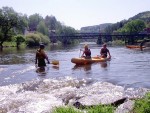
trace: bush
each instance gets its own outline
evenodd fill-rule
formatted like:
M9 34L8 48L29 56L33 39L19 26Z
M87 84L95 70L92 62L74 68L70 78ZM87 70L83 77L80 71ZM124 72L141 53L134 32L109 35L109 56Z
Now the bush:
M12 38L12 39L15 43L16 41L16 46L18 47L21 43L25 42L25 40L24 36L20 35L17 35Z
M114 40L116 41L112 41L112 45L125 45L125 42L121 40Z
M133 113L150 113L150 93L147 93L144 98L136 100L135 101L135 105L133 111Z
M49 38L47 36L43 35L40 33L30 33L26 35L26 42L27 46L31 47L34 46L39 46L40 43L42 43L46 45L49 43Z

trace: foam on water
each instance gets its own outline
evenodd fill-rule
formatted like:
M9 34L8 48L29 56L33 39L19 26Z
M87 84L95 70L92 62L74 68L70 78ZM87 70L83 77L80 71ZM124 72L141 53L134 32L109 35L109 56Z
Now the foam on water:
M100 82L92 83L92 79L87 79L79 80L75 78L67 77L63 77L65 78L53 79L48 79L38 80L38 79L33 81L27 82L21 84L17 84L6 86L1 86L0 89L0 112L4 113L5 112L14 113L19 112L34 113L49 112L54 108L57 106L62 106L66 104L71 104L71 102L79 101L81 103L85 105L91 105L101 103L105 104L106 103L110 103L125 96L132 95L133 93L136 97L139 93L139 90L129 89L126 90L126 93L123 87L114 85L110 83L104 82ZM144 90L140 90L141 93L144 93Z

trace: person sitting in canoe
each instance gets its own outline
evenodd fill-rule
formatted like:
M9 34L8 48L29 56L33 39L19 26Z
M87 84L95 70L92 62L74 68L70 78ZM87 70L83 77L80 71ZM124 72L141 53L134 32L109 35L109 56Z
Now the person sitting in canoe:
M106 44L103 44L103 47L101 48L100 53L101 56L100 57L102 57L102 58L107 58L108 55L110 56L108 58L111 58L111 56L109 51L109 49L107 49L107 45ZM109 54L107 55L107 54Z
M88 45L86 45L85 44L83 53L81 57L84 57L86 59L90 59L91 57L91 52L89 48L88 49Z
M45 46L42 44L40 44L40 46L38 50L36 51L35 64L39 64L36 66L40 67L36 70L39 72L44 72L45 70L46 63L45 62L45 58L47 61L49 65L50 63L48 59L48 56L46 54L44 50Z

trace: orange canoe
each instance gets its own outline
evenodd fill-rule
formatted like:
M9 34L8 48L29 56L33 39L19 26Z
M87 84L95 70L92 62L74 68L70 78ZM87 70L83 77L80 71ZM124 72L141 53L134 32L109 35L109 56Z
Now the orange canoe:
M94 57L90 58L92 59L79 58L73 58L72 57L71 62L76 64L77 65L84 65L91 64L97 62L104 62L110 60L110 58L104 58Z
M137 45L126 45L126 47L131 49L138 48L140 49L141 47ZM142 48L145 48L145 46L142 46Z

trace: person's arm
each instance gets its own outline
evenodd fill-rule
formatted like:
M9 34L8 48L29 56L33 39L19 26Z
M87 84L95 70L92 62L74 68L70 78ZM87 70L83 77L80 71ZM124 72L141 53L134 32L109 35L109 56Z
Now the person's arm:
M81 57L84 57L85 52L84 50Z
M35 64L37 64L37 54L36 52L35 60Z
M38 65L37 66L38 59L37 53L36 51L35 60L35 66L37 69Z
M44 50L41 51L43 56L47 61L48 64L50 64L48 57Z
M50 64L47 54L43 51L43 53L45 57L45 59L46 59L48 64Z
M45 57L45 59L46 59L48 64L50 64L50 62L47 55L44 53Z
M104 49L102 48L101 47L100 53L100 57L104 56L103 55L102 50Z
M111 58L111 55L108 49L109 58Z

